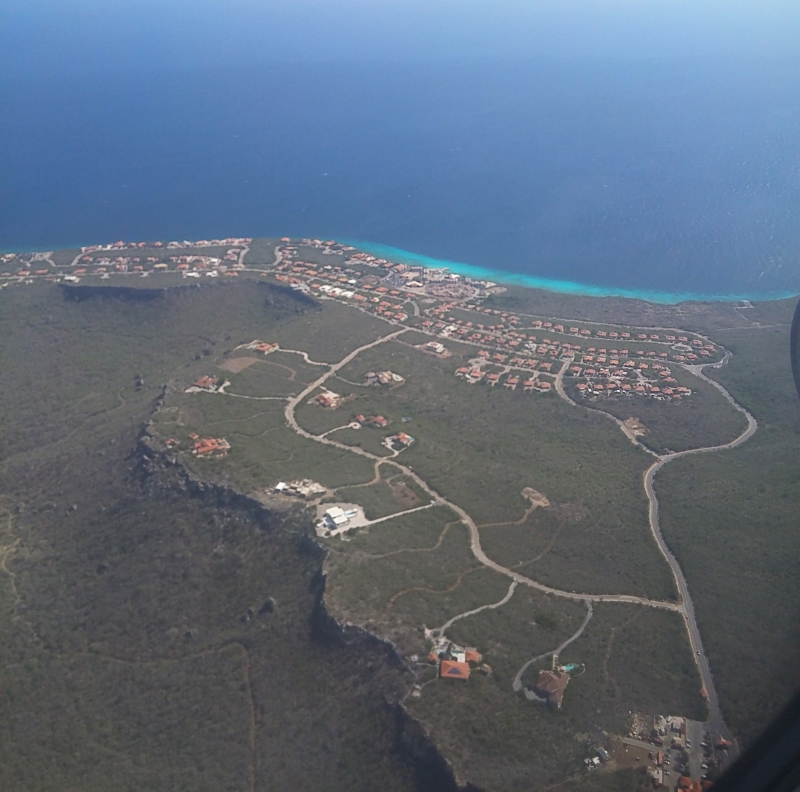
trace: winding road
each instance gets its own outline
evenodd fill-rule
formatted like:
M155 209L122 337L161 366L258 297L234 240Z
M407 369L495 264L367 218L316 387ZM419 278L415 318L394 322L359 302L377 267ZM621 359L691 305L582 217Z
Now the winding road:
M655 542L671 570L679 593L680 603L677 609L684 617L691 646L706 695L709 708L709 719L707 727L715 739L718 735L732 741L731 735L725 724L707 657L702 642L691 597L686 579L678 562L666 544L659 524L659 503L653 484L656 473L667 463L685 456L733 449L745 442L754 435L758 427L756 419L732 397L721 384L705 375L704 368L720 368L727 364L732 354L727 350L719 362L682 366L688 371L716 388L735 409L744 415L748 425L733 441L715 446L703 447L660 455L643 445L632 431L619 419L601 410L586 408L604 415L616 423L633 444L657 458L645 472L643 478L644 489L649 503L649 523ZM564 364L556 377L556 392L571 405L577 405L566 393L563 387L563 374L568 364Z
M704 374L703 369L707 367L720 368L731 358L727 350L722 360L716 363L688 366L684 367L719 390L730 404L747 418L747 427L740 435L730 442L716 446L685 450L659 456L644 474L644 488L649 501L649 518L651 530L658 547L671 569L682 601L681 611L686 622L690 642L707 697L710 715L708 727L714 736L721 736L728 740L732 739L722 715L709 664L703 646L688 585L679 564L667 546L662 534L659 521L659 506L653 483L656 473L667 463L681 457L696 454L733 449L745 442L754 435L758 427L756 419L732 398L724 387Z
M480 563L512 580L509 592L501 601L455 617L438 631L443 632L453 621L488 608L498 607L508 601L517 585L525 585L551 595L586 603L588 613L579 630L560 647L531 660L521 668L514 681L514 690L521 689L521 676L530 664L560 651L580 636L591 618L595 601L637 604L681 613L686 622L690 642L707 697L710 713L707 726L715 740L717 736L732 739L722 716L709 665L703 647L687 582L679 564L667 546L660 529L658 500L653 485L655 474L667 463L682 456L733 449L748 440L757 431L757 423L754 417L733 399L724 387L704 374L705 367L720 368L730 360L730 353L726 351L724 358L716 363L683 366L688 371L714 386L732 406L747 418L747 428L737 437L728 443L660 455L644 446L637 437L622 421L600 410L595 410L614 422L631 442L656 459L643 474L644 489L649 502L649 519L651 531L658 547L673 573L680 598L678 603L644 598L631 595L591 594L561 590L545 585L501 565L487 556L481 545L478 526L464 509L433 490L416 472L393 459L379 456L360 448L339 443L326 437L311 434L298 425L295 416L296 407L310 394L364 351L396 339L409 329L403 328L353 350L296 396L289 399L285 408L286 422L293 430L305 438L357 454L383 464L391 465L416 482L433 500L433 504L445 505L456 513L469 532L471 553ZM574 406L578 406L566 393L563 386L563 373L569 363L565 364L555 377L555 388L559 396Z
M302 392L288 400L284 410L287 423L294 431L305 438L393 466L417 483L436 503L447 506L456 513L469 532L471 553L480 563L519 584L529 586L545 593L576 601L615 602L644 605L661 609L682 612L682 605L673 602L649 599L632 595L594 594L561 590L541 583L501 565L488 557L481 546L479 528L470 515L461 507L438 493L423 479L409 467L401 464L391 457L382 457L358 447L344 444L323 436L313 434L300 427L295 418L295 411L298 405L317 388L322 386L328 379L354 359L362 352L392 340L408 331L404 328L353 350L339 362L331 365L327 372L308 385Z
M439 638L443 637L447 629L455 622L470 616L475 615L486 610L496 609L507 603L511 598L518 584L516 581L512 581L506 594L502 599L495 603L484 605L457 615L450 619L443 625L430 631L431 636L435 638Z

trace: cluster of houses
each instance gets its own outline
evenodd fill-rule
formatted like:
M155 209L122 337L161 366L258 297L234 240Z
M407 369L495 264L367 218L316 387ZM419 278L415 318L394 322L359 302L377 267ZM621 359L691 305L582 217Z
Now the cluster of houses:
M118 241L114 243L103 245L93 245L81 247L81 253L91 253L113 251L129 249L158 248L189 248L235 246L246 247L252 242L252 238L224 238L226 239L203 240L193 241L185 240L181 242L177 241L133 242Z
M386 283L411 292L421 292L444 299L464 299L481 295L496 285L492 282L459 275L444 268L431 268L418 265L411 265L392 262L331 240L300 239L298 245L318 250L325 254L338 254L347 256L346 263L350 265L364 266L368 268L384 270L386 274ZM295 259L299 252L290 238L281 238L283 258Z
M454 335L473 342L518 346L520 341L531 340L532 336L519 332L520 329L542 331L552 335L567 336L584 341L594 338L601 341L623 343L644 343L670 347L676 360L680 354L695 354L695 359L715 357L719 350L715 345L696 337L671 333L639 332L609 329L588 328L516 315L510 312L482 307L479 302L468 306L451 302L440 304L427 312L430 318L422 323L422 329L440 334ZM554 338L545 338L544 343L580 354L582 346ZM490 317L488 321L476 316L474 321L451 315L452 309L467 310ZM641 355L650 354L642 350Z
M553 386L549 381L531 377L523 379L520 375L514 372L500 373L486 373L480 368L461 367L456 370L456 377L472 384L484 382L491 387L494 387L502 382L504 388L508 390L515 390L521 385L525 393L536 390L543 392L550 392Z
M632 343L633 341L674 345L679 344L689 344L702 347L713 352L717 350L714 345L706 346L703 341L697 338L690 341L689 336L671 333L637 332L609 329L590 328L538 319L528 321L513 313L484 307L478 304L474 304L470 307L472 311L499 318L501 328L506 325L517 326L522 323L534 330L541 330L562 335L567 335L584 339L594 338L602 340ZM439 314L444 314L454 306L440 306L437 310Z
M692 395L692 391L688 387L680 386L657 385L652 381L648 380L635 383L622 382L612 379L602 382L594 380L584 382L579 382L575 385L578 396L587 397L603 397L624 395L625 396L645 397L663 401L678 401Z
M564 374L574 380L575 396L590 397L626 395L653 398L659 400L667 400L678 401L691 395L691 389L678 384L668 367L658 362L627 360L623 363L617 358L611 358L605 367L606 357L598 356L602 363L599 367L572 364Z
M213 277L225 274L236 275L231 270L241 268L241 258L253 238L226 238L213 240L181 241L129 242L119 241L110 244L83 246L68 273L62 274L65 280L75 282L85 275L99 275L106 278L113 274L136 274L146 276L153 272L177 271L187 277L199 277L203 274ZM172 250L206 248L226 248L225 253L215 255L187 254L166 256L162 253L158 255L135 255L141 251L153 249ZM51 275L51 269L31 270L27 268L16 275ZM12 255L3 257L0 263L13 260ZM12 272L1 272L0 277L12 277Z
M383 286L375 286L377 278L368 276L365 278L357 269L335 265L321 265L287 258L285 250L282 261L275 269L277 279L296 289L317 297L324 296L341 300L389 320L401 322L408 320L408 315L402 306L405 298L401 291Z
M216 257L195 255L171 256L165 261L155 256L140 257L136 256L118 256L114 258L104 257L82 256L77 267L72 270L72 276L80 276L88 274L120 274L131 273L143 275L154 273L173 271L181 273L186 276L193 275L199 277L201 272L225 272L230 267L239 267L240 248L232 248L227 251L223 259Z
M331 296L355 302L361 308L395 321L405 321L408 317L401 303L412 296L428 296L440 299L464 299L484 294L495 284L466 277L443 270L391 262L330 241L312 240L301 240L300 244L321 250L325 254L337 253L347 256L342 265L316 263L300 260L297 246L285 242L280 249L281 261L275 269L276 277L294 287L314 294ZM363 272L362 267L379 270L378 273Z
M78 282L84 275L98 275L102 278L108 278L113 274L132 274L144 276L154 273L171 271L180 273L186 277L199 277L203 274L212 277L223 275L237 276L234 270L242 268L241 257L251 242L252 238L227 238L223 239L188 241L125 242L119 241L111 244L85 246L81 248L81 253L73 260L71 268L59 266L56 273L49 253L37 253L16 272L2 271L0 277L58 276L69 282ZM161 255L135 255L141 251L153 249L174 250L205 247L226 248L222 256L191 254L165 256ZM12 262L17 254L5 254L0 259L0 265ZM47 264L47 268L31 266L37 260Z
M31 254L25 254L21 257L14 253L3 254L0 258L0 265L9 265L9 270L0 272L0 277L10 278L15 277L28 278L34 276L50 276L55 265L51 258L53 251L39 251ZM12 273L13 263L17 259L19 268L16 273Z
M690 340L687 336L663 336L640 334L644 339L635 339L650 344L671 344L667 350L655 348L631 351L627 348L613 349L591 347L584 349L583 345L546 336L541 337L514 329L516 323L501 323L490 325L449 316L439 316L440 309L431 312L433 318L422 320L419 329L446 338L450 337L476 344L501 348L511 352L521 349L526 349L539 355L563 360L579 358L586 362L598 361L603 362L602 358L635 356L665 360L671 359L681 363L714 358L718 351L716 345L697 339ZM613 335L621 340L630 340L632 333L612 331ZM536 325L552 325L537 320ZM560 324L555 326L564 330ZM597 331L606 335L606 331ZM554 329L548 332L559 332ZM669 342L665 339L676 339Z

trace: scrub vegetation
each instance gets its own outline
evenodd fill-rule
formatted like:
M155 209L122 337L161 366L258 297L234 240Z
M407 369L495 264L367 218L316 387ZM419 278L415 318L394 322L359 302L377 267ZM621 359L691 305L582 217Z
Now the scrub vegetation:
M585 631L562 652L561 662L581 665L558 712L527 700L511 684L525 662L553 650L576 633L588 613L585 601L542 592L480 562L461 509L474 521L481 548L493 563L564 593L626 595L676 604L675 582L651 535L642 476L654 459L626 437L609 417L548 395L470 385L453 376L476 349L447 339L448 358L435 357L413 347L430 337L411 331L363 351L323 384L344 398L334 409L297 397L348 354L401 328L332 300L319 303L245 278L164 293L146 302L97 295L75 302L46 283L0 291L0 348L7 371L0 400L0 622L9 638L0 651L1 786L11 789L219 789L320 788L445 789L426 765L411 760L397 702L421 722L459 777L488 790L531 790L565 782L564 789L639 789L644 779L633 771L582 776L582 760L604 732L625 732L630 710L705 716L701 685L681 614L644 605L597 601ZM794 607L796 543L787 528L797 510L797 406L781 364L786 328L758 328L754 318L746 328L712 333L735 357L715 375L762 423L754 438L734 451L686 457L666 465L656 480L666 538L687 576L726 716L746 740L788 693L799 655ZM711 386L681 372L698 392L696 402L665 411L650 402L626 411L647 425L649 446L661 450L728 441L742 430L741 417ZM655 326L675 316L673 308L552 296L549 315L587 309L589 319ZM437 679L425 631L444 626L447 638L480 651L487 667L464 683ZM359 503L369 524L336 536L316 538L327 558L307 551L317 504ZM389 648L360 636L348 646L321 639L320 589L327 609L335 618L389 641L408 666L399 669ZM495 307L545 309L540 294L514 289L489 298ZM308 501L274 493L276 483L311 478L325 490ZM231 449L213 459L191 453L197 437L226 438ZM728 306L686 313L706 317L706 329L738 315ZM222 393L185 391L205 374L228 382ZM135 449L144 425L158 461L144 464ZM367 371L399 373L403 383L366 386ZM274 260L274 240L252 246L247 261ZM232 505L231 490L260 499L266 510ZM255 339L281 344L268 355L240 348ZM388 449L383 442L400 431L414 437L410 445ZM549 657L530 667L521 680L530 686ZM775 667L754 686L753 663ZM53 722L48 734L33 725Z
M0 292L0 347L3 361L0 529L0 677L3 736L0 746L0 785L5 790L118 790L365 789L367 783L400 792L427 786L403 746L402 726L388 702L405 686L402 677L380 649L320 643L314 634L318 561L299 550L296 530L307 523L294 513L275 515L272 524L223 502L190 497L170 475L141 478L132 449L164 381L204 374L208 359L203 349L221 349L241 334L266 333L276 320L258 292L228 285L197 290L187 297L144 304L97 298L70 304L55 287L44 286Z
M660 473L655 487L662 502L662 520L665 536L684 569L695 596L697 614L725 715L732 728L746 741L750 741L800 685L800 632L798 625L800 534L798 530L798 494L800 490L800 408L791 377L788 353L789 324L720 333L718 338L734 353L730 365L713 374L759 421L759 430L749 442L731 451L677 460Z

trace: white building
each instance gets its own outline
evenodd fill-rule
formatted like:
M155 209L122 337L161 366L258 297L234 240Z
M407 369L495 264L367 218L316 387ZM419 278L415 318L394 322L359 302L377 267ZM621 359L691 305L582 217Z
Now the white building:
M350 519L340 507L333 507L325 511L324 518L326 523L330 529L335 529L346 524Z

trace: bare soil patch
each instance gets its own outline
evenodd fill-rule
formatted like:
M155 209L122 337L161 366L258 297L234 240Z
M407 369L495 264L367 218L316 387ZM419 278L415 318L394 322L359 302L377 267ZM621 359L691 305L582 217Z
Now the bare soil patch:
M641 421L634 417L629 417L622 423L636 436L644 436L647 432L647 428Z
M420 500L417 494L404 482L402 481L395 484L390 485L394 496L405 508L412 508L419 504Z
M569 521L577 522L587 517L589 513L589 509L585 505L568 503L564 504L559 504L555 509L559 518Z
M538 507L546 508L550 506L550 500L543 494L530 487L525 487L522 492L522 496L528 500L534 509Z
M242 356L240 357L230 358L218 364L218 368L234 373L237 373L247 368L257 362L259 362L259 358L247 356Z

